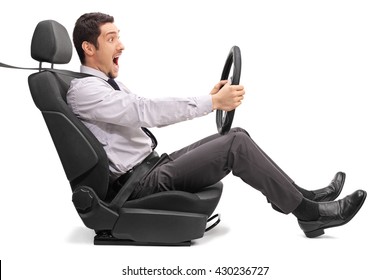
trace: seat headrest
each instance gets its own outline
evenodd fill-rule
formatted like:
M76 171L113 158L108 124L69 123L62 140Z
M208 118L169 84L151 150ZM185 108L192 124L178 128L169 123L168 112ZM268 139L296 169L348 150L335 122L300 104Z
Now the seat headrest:
M72 44L68 33L64 26L57 22L53 20L46 20L38 23L35 30L32 38L31 47L31 57L36 60L40 62L46 62L56 64L64 64L68 63L71 59L72 55Z

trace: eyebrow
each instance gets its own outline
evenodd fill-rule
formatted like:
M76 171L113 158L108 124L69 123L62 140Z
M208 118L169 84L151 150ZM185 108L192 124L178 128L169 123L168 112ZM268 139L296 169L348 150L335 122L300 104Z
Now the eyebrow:
M118 31L107 31L109 32L105 33L105 36L109 36L109 35L113 34L117 35L115 34L119 34L120 30L116 30Z

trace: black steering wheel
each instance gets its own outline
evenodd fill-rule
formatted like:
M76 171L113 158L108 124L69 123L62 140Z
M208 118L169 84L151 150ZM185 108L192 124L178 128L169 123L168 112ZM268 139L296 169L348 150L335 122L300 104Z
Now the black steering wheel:
M240 50L238 46L233 46L230 51L226 60L221 76L221 80L228 80L229 76L232 65L233 65L233 75L229 78L231 78L231 85L238 85L240 81L241 69L241 54ZM226 134L231 128L234 116L235 110L228 111L228 112L221 110L216 110L216 120L218 132L222 135Z

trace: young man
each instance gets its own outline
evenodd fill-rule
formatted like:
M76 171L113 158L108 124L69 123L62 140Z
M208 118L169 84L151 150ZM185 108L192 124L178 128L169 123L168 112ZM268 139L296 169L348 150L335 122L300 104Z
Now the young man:
M119 38L119 30L114 23L114 17L100 13L83 14L77 21L73 33L73 41L81 62L81 72L94 76L73 80L67 95L68 104L73 111L94 134L102 144L108 156L111 180L114 186L120 186L120 182L128 178L131 171L154 151L155 139L145 127L159 127L206 115L217 109L229 111L238 107L244 98L245 91L243 85L231 85L226 81L221 81L214 86L209 95L189 98L167 98L149 99L140 97L133 93L121 83L114 80L118 75L120 56L125 48ZM308 237L315 237L324 233L324 229L345 224L351 220L363 205L366 195L366 191L358 190L341 200L335 201L342 189L346 174L338 172L330 185L322 189L309 191L299 187L259 148L246 131L240 128L235 128L225 135L215 134L168 155L164 154L157 164L140 182L128 199L138 198L160 191L180 190L193 192L217 182L231 172L265 195L275 209L284 213L293 213L298 219L298 223Z

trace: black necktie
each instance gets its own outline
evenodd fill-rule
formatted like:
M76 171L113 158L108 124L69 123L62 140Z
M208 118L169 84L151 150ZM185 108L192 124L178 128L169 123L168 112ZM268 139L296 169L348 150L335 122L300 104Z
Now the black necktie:
M154 150L157 146L158 143L156 138L152 133L152 132L147 129L148 128L142 127L141 128L144 132L152 141L152 149ZM106 81L116 90L120 90L119 86L118 85L114 79L110 78Z
M120 90L119 86L118 85L114 79L111 78L106 81L116 90Z

